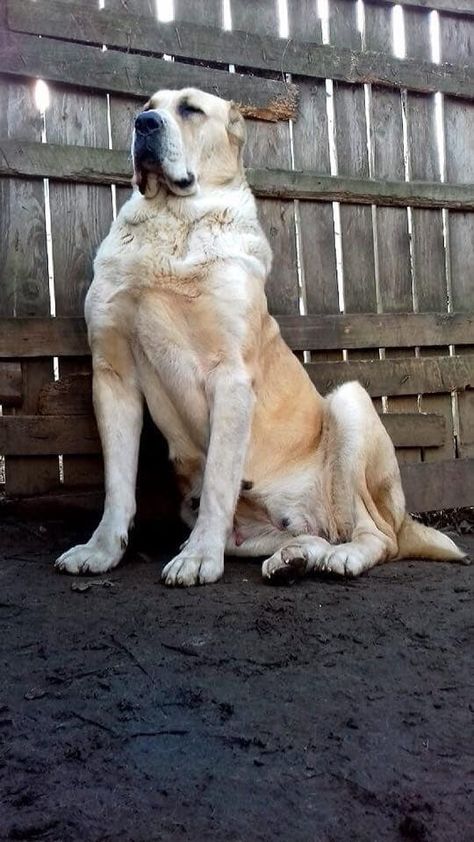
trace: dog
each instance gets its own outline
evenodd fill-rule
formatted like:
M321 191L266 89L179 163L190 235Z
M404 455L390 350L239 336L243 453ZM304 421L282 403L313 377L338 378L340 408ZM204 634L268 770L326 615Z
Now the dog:
M165 585L184 586L216 582L224 572L224 555L264 556L262 575L275 582L318 571L353 577L386 560L407 557L460 561L464 555L446 535L418 523L407 514L395 449L365 390L356 382L345 383L324 398L317 392L300 362L283 341L277 323L268 312L264 286L271 267L271 250L257 218L256 203L245 177L242 156L245 139L245 122L235 104L192 88L156 91L136 118L132 146L135 190L118 215L97 254L84 308L93 362L93 401L104 454L106 495L103 517L88 543L71 548L56 561L57 569L73 573L103 573L118 565L125 552L135 512L135 486L144 401L167 442L183 498L182 516L192 529L188 540L161 573Z

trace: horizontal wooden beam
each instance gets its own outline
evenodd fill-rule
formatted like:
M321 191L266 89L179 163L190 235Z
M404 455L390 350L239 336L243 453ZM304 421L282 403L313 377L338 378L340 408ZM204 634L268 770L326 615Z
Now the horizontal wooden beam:
M36 416L19 415L0 417L0 453L7 455L26 455L30 456L63 454L68 455L93 455L101 452L100 443L94 416Z
M0 35L0 72L13 77L38 77L50 82L137 97L142 103L159 87L172 89L193 86L225 98L234 100L242 109L245 116L271 121L286 120L296 117L297 105L297 90L295 86L287 83L198 66L112 50L106 50L65 41L1 30ZM46 4L43 8L48 17L50 7Z
M451 345L474 345L474 313L425 313L421 314L403 313L399 314L366 314L314 316L282 315L276 317L286 342L294 351L414 347L441 347ZM52 356L90 356L85 321L80 318L58 318L0 318L0 359L29 358Z
M327 362L309 363L305 366L313 382L321 393L325 395L337 386L349 381L357 380L364 386L372 397L442 393L474 387L474 354L465 356L408 358L342 362Z
M22 373L21 364L16 362L0 362L0 405L7 406L11 406L20 405L22 400Z
M63 412L54 415L16 416L0 416L0 454L11 456L66 455L92 455L101 453L101 447L96 425L91 406L88 414L67 414L74 397L72 393L63 391ZM385 414L380 416L396 447L434 447L444 444L446 430L444 417L433 414ZM54 408L60 411L61 405L58 401ZM73 408L77 409L77 403L72 403ZM61 398L58 392L57 398Z
M30 358L52 356L90 356L90 350L87 339L87 331L84 319L80 318L0 318L0 358Z
M474 459L457 459L449 461L420 463L416 464L405 464L401 466L402 481L405 492L408 511L415 512L437 511L443 509L450 509L474 506Z
M416 182L379 180L364 178L325 175L308 171L295 171L264 169L248 169L247 174L249 182L255 194L260 197L295 199L314 201L337 201L343 203L402 207L449 208L456 210L474 210L474 184L451 184L432 182Z
M316 315L283 315L277 317L284 339L293 350L330 350L374 348L421 347L457 345L474 345L474 313L402 313L398 314L346 314L322 316Z
M425 413L385 413L380 415L381 420L396 447L438 447L444 444L446 440L446 420L444 416Z
M134 73L135 51L157 55L165 54L256 69L316 78L326 78L353 83L371 83L426 92L440 91L453 96L474 97L474 69L470 66L457 66L396 58L385 54L366 51L360 52L347 49L269 36L260 36L250 32L226 31L184 22L163 23L152 18L118 14L114 11L86 8L80 3L45 2L26 0L8 0L8 20L11 30L98 45L104 44L129 52L121 61ZM84 71L92 88L97 75L94 65ZM150 94L156 87L156 78L160 79L160 87L166 87L159 73L155 71L155 84L148 89ZM192 73L197 67L186 65L191 75L186 84L194 84ZM47 63L47 73L52 70Z
M365 3L373 5L384 4L392 6L396 4L421 10L425 10L429 11L433 10L470 17L474 17L474 5L472 0L364 0Z
M433 182L399 182L327 175L311 172L251 168L246 171L249 183L256 196L264 198L280 198L316 201L336 201L348 203L406 207L445 208L465 211L474 210L474 184L452 184ZM129 152L88 147L47 144L0 138L0 176L12 177L45 178L77 183L130 185L132 170Z

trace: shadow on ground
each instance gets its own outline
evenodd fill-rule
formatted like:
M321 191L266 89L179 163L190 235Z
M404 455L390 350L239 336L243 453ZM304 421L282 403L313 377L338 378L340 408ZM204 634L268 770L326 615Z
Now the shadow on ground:
M260 581L260 563L228 561L224 580L217 585L188 590L169 590L159 584L160 569L173 552L148 557L135 553L101 585L91 578L76 579L53 572L52 559L72 543L87 538L87 529L49 521L40 526L8 517L0 528L2 682L0 690L1 758L1 839L71 842L146 842L174 840L245 842L282 839L286 842L376 842L407 839L428 842L471 842L474 837L473 762L473 568L441 563L405 562L385 565L356 581L307 580L291 588L271 588ZM459 542L473 553L474 536L464 536Z

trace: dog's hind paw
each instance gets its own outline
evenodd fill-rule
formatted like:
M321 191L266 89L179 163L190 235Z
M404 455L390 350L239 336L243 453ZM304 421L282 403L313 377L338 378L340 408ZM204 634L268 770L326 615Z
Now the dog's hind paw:
M305 575L307 567L307 558L303 546L289 547L281 549L263 563L262 568L262 573L263 577L276 584L289 584L295 580Z

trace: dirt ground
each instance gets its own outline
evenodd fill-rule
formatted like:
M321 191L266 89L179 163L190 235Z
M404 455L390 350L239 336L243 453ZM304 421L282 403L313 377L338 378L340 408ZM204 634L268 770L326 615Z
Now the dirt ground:
M88 524L31 523L7 515L0 528L2 682L0 688L1 761L0 768L0 839L69 842L147 842L173 840L243 842L280 839L289 842L379 842L414 839L423 842L470 842L474 839L473 612L474 567L438 563L408 562L388 564L355 581L307 580L292 587L272 587L261 582L259 562L228 561L224 580L215 586L174 591L159 585L160 569L175 548L163 545L147 556L135 552L102 583L55 574L51 561L72 543L88 538ZM473 535L458 539L467 550L474 551Z

